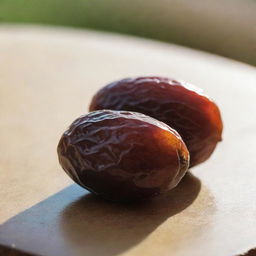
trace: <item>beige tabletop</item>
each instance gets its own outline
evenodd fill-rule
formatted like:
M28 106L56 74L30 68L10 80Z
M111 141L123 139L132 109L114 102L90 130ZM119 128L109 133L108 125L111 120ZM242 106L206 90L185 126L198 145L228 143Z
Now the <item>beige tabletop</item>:
M82 30L71 30L41 27L16 27L7 25L0 27L0 196L0 240L2 255L8 255L12 247L12 255L18 255L17 250L29 252L34 255L56 256L74 256L78 255L105 256L123 255L128 256L152 255L195 256L232 256L243 253L256 246L256 142L256 68L213 55L173 45L129 37ZM87 112L91 96L102 86L111 81L125 77L139 75L161 75L181 79L195 84L200 87L218 103L222 113L224 124L223 141L208 161L192 169L177 188L163 196L141 205L121 205L106 202L92 196L86 191L73 183L62 170L57 161L56 146L62 132L76 117Z

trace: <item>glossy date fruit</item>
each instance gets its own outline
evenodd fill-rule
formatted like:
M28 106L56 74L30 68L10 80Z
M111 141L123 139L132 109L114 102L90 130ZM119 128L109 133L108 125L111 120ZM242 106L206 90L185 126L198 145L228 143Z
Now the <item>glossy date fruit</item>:
M178 133L165 124L145 115L138 113L122 111L101 110L103 111L96 111L80 117L74 121L60 139L57 150L60 164L70 177L78 184L94 193L107 199L117 201L138 200L152 197L169 190L176 186L187 171L189 163L189 153L184 143Z
M89 108L90 111L102 109L123 110L139 112L157 119L165 123L175 130L180 134L190 153L190 167L194 166L208 159L214 150L217 144L221 139L222 129L223 127L220 112L216 104L210 99L196 88L188 84L167 78L159 77L140 77L136 78L125 79L111 83L99 90L93 98Z

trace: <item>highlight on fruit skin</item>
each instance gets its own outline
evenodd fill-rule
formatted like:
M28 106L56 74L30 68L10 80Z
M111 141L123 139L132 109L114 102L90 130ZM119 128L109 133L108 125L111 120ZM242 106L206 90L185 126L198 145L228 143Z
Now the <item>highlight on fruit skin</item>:
M169 126L174 129L180 134L190 153L190 167L194 166L207 160L214 150L217 144L221 139L223 126L220 111L218 107L210 98L205 95L197 88L191 85L168 78L160 77L138 77L136 78L129 78L117 81L107 85L97 92L93 98L89 107L90 111L105 109L133 111L145 114L165 123Z
M60 164L68 175L77 183L88 190L109 200L120 201L139 200L149 198L165 192L175 187L186 173L189 165L189 153L186 146L177 132L169 127L165 124L143 114L131 112L123 111L99 110L80 117L74 121L60 139L57 150Z

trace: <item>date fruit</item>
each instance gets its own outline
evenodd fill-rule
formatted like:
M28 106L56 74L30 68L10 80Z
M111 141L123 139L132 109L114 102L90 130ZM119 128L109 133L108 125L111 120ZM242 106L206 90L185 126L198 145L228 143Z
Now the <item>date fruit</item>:
M139 112L159 120L176 130L180 134L190 153L190 167L194 166L208 159L214 150L217 144L221 139L222 129L223 127L220 112L217 106L213 101L203 94L196 88L190 85L170 79L161 77L140 77L136 78L125 79L114 82L102 88L93 98L89 108L92 111L102 109L123 110Z
M70 177L77 183L90 191L107 199L117 201L138 200L152 197L169 190L176 186L187 171L189 163L189 153L186 146L177 132L169 127L165 124L143 114L124 111L99 110L80 117L74 121L60 139L57 150L60 164Z

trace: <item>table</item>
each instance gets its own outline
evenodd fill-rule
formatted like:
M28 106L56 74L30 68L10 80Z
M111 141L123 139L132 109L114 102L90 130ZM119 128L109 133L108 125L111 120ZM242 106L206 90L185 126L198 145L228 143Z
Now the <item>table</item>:
M126 36L90 31L49 27L1 25L0 30L0 142L0 187L0 240L2 255L19 255L23 252L27 255L68 255L112 256L116 255L133 256L145 255L206 256L225 256L241 254L256 246L256 175L255 171L256 130L256 69L251 66L217 56L174 45ZM56 147L61 134L75 118L88 111L88 105L93 94L108 82L122 78L139 75L162 75L188 81L200 87L217 102L221 110L224 124L223 141L208 161L192 169L177 188L163 196L141 205L122 205L106 202L91 195L85 190L74 184L62 170L57 160Z

